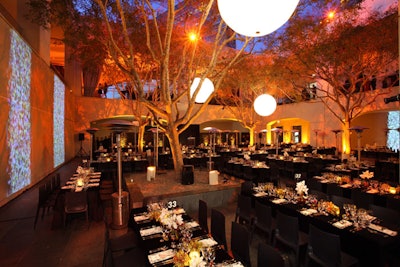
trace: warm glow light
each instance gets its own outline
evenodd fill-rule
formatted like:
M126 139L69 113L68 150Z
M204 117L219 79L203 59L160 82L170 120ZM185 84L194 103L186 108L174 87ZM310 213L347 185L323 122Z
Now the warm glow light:
M299 0L270 1L262 0L218 0L218 6L221 17L228 26L236 32L244 36L257 37L263 36L275 31L283 25L290 17L292 15L298 4Z
M327 16L327 18L331 20L332 19L335 17L335 11L330 11Z
M209 97L214 91L214 86L212 82L212 81L207 78L205 78L196 96L195 102L198 103L202 103L206 102ZM198 87L200 83L201 79L199 78L195 78L190 88L190 96L193 97L194 93Z
M267 94L262 94L255 99L254 104L254 109L257 114L261 116L268 116L272 114L276 109L277 105L276 101L271 95Z
M194 42L198 40L198 35L197 34L192 32L193 33L189 33L189 39L190 41Z

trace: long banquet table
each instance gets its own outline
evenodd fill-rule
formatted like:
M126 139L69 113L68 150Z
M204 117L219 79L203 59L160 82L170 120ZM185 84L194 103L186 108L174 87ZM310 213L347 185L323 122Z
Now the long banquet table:
M149 215L146 207L132 209L129 218L129 227L133 229L141 238L141 245L146 254L147 254L148 266L174 266L173 257L169 256L162 260L150 263L150 259L154 259L154 255L163 251L176 250L170 245L172 244L170 240L164 241L162 232L158 231L155 231L151 234L144 234L144 232L153 229L160 229L161 225L159 221L152 219ZM176 208L177 214L182 214L182 217L186 225L191 225L192 239L201 241L204 240L213 240L199 225L196 221L195 221L180 208ZM212 247L215 252L215 259L214 264L217 266L224 263L224 266L230 266L229 262L233 263L238 267L243 265L236 261L219 245L213 245Z
M356 231L353 226L343 227L338 227L341 220L335 216L317 213L309 214L306 212L309 208L306 204L294 203L285 200L277 201L277 198L266 194L255 193L254 198L256 200L271 206L275 215L277 211L279 211L289 215L295 216L299 218L300 230L308 234L309 225L312 224L328 232L339 235L341 239L342 250L358 258L362 266L385 266L386 262L385 250L398 247L400 244L399 229L390 229L393 236L388 234L383 233L367 228ZM379 227L382 227L386 226L382 220Z

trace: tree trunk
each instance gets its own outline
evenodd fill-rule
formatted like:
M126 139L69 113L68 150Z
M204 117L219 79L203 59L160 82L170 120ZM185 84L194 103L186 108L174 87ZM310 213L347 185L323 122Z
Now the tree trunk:
M255 142L255 127L248 127L249 131L250 138L249 143L250 146L253 146Z
M143 144L145 129L146 125L140 125L138 128L138 151L139 153L143 153L143 145L145 144Z
M348 119L346 117L344 124L343 123L342 144L342 160L344 159L348 159L351 151L350 142L350 132L349 127L350 129L350 123Z
M174 167L176 178L179 179L182 171L183 165L183 158L179 140L179 135L177 130L176 127L172 126L170 127L169 127L166 133L166 135L169 141L170 145L171 151Z

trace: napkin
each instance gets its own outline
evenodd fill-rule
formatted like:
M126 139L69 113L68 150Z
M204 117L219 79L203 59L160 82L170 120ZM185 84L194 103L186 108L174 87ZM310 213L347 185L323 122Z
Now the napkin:
M100 179L90 179L89 182L91 183L96 182L100 182Z
M173 249L167 249L169 250L162 251L148 255L149 262L152 264L158 262L166 260L171 258L174 257L175 253Z
M101 175L101 172L94 172L93 175Z
M143 229L140 230L140 234L142 237L155 234L163 232L162 231L162 230L161 226L156 226L154 227Z
M275 199L271 201L274 203L277 204L282 204L287 202L286 199Z
M66 185L71 185L75 184L75 181L68 181L67 180Z
M258 192L253 195L256 197L262 197L267 195L267 193L262 191L263 192Z
M366 193L373 194L375 194L379 192L377 189L371 189L367 191L366 192Z
M73 186L67 185L69 186L62 186L61 189L71 189L75 187Z
M353 186L350 184L344 184L339 187L345 188L349 188Z
M374 224L370 223L368 227L373 230L378 231L385 234L392 236L396 236L397 235L397 231L394 231L384 227Z
M83 189L83 187L75 187L75 192L81 192Z
M218 244L214 239L210 238L205 238L207 239L202 239L197 242L200 242L201 243L203 247L210 247Z
M135 223L136 222L147 220L150 218L148 215L142 214L140 215L134 216Z
M343 229L352 225L353 224L349 221L345 220L342 220L338 221L334 223L333 222L333 226L334 226L340 229Z
M96 187L101 185L98 183L90 183L86 186L91 187Z
M200 226L199 225L199 223L195 221L193 221L185 223L185 226L188 228L192 228Z
M317 210L313 209L310 208L310 209L301 210L300 213L306 216L309 216L313 214L318 212Z

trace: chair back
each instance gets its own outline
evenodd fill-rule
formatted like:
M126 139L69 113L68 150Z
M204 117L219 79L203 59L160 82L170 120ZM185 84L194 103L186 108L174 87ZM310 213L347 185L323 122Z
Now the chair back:
M365 209L369 209L369 206L374 203L374 198L372 194L369 194L365 192L358 188L356 188L351 191L351 197L354 203L357 207Z
M310 223L309 229L309 233L308 256L319 264L323 266L341 266L341 250L340 237L337 235L323 231L311 224Z
M234 222L232 222L231 235L231 248L232 254L234 258L240 261L247 267L251 267L250 254L249 248L250 246L250 234L246 228L242 225L238 223Z
M209 233L208 222L207 218L208 214L208 209L207 202L203 201L204 200L199 200L198 214L198 218L199 224L203 229L205 231L208 233Z
M271 246L265 243L260 242L258 246L257 257L257 266L260 267L267 267L265 266L272 267L283 267L285 266L285 262L280 252Z
M247 223L251 224L252 222L252 218L253 214L252 209L252 201L251 197L244 195L240 194L238 197L238 202L237 206L235 222L237 219L246 221Z
M227 249L226 233L225 222L225 216L223 213L216 209L212 208L211 211L211 234L212 236L219 244L224 246L225 250Z
M372 211L373 216L375 216L380 220L382 221L382 225L386 226L387 227L396 229L400 228L400 214L395 210L389 208L383 207L376 205L372 204L371 203L370 208Z
M293 216L287 215L278 211L277 215L276 228L275 237L277 238L281 241L293 247L293 246L297 246L299 239L299 227L298 218Z
M252 196L253 192L253 182L251 181L244 181L241 185L241 193L240 193L241 195Z
M65 212L68 213L78 213L87 211L88 207L87 198L87 193L86 191L78 192L72 192L70 191L65 193Z
M257 226L260 226L260 228L271 229L272 227L272 209L270 206L263 204L258 201L256 201L255 204L255 210L256 222L255 222Z

